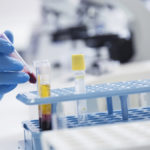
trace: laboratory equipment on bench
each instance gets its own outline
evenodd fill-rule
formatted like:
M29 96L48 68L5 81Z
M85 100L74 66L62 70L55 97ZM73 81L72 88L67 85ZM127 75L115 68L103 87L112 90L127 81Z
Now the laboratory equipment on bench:
M59 118L59 116L57 116L58 122L58 129L59 127L59 121L60 119L65 121L67 126L67 128L73 128L91 126L95 126L109 124L125 123L128 122L141 121L150 120L150 107L131 109L128 110L127 99L128 99L128 95L132 94L136 94L150 92L150 79L145 79L147 80L141 80L121 82L91 85L87 85L86 88L86 93L78 93L80 94L75 93L75 88L73 87L69 88L53 89L51 91L51 97L41 98L38 95L36 91L24 93L21 93L17 95L17 99L27 105L51 104L55 104L55 109L57 113L57 107L58 103L66 101L92 100L94 98L105 97L106 99L108 112L99 112L95 113L87 114L87 121L85 122L78 122L78 118L75 116L67 116L63 118ZM39 123L38 120L28 120L30 121L25 121L23 122L24 134L24 138L25 150L27 149L36 150L42 150L40 137L43 132L42 131L39 127ZM120 98L121 110L113 111L112 98L113 96L117 96Z
M46 97L50 97L50 65L48 61L49 60L43 60L41 61L36 61L35 64L36 69L37 83L38 92L40 97L42 98ZM43 104L45 105L40 105L38 106L39 112L39 125L42 130L48 130L52 129L52 124L51 119L52 121L51 112L51 104Z
M16 49L15 49L13 53L11 54L10 55L10 56L15 58L19 60L23 65L24 66L23 71L23 72L27 73L30 77L29 81L31 82L29 83L36 83L36 78L33 72L29 66L23 59L19 54ZM6 40L10 43L12 42L7 38L8 37L4 34L6 33L0 33L0 38L2 38Z
M113 64L116 66L118 62L125 63L130 61L134 54L133 38L133 34L130 28L130 21L124 11L119 8L113 4L106 3L100 2L96 5L91 1L82 0L79 5L76 11L78 17L77 23L71 26L58 28L51 34L53 42L63 42L71 40L74 51L80 49L83 54L83 51L81 49L85 49L84 53L89 53L85 51L89 48L92 52L90 54L95 53L94 57L91 57L91 63L87 68L87 73L95 75L98 75L110 72L112 71L109 66ZM83 48L80 47L81 40L85 44ZM61 17L57 19L61 20ZM105 50L107 52L104 52L104 48Z
M62 68L68 71L68 59L65 59L70 57L70 53L74 53L76 51L87 54L89 60L87 66L87 73L94 75L100 75L104 73L108 73L112 71L110 66L113 64L116 66L120 64L117 62L125 63L130 61L134 55L133 32L131 27L132 19L120 6L113 2L108 1L84 0L75 1L65 0L43 0L41 7L42 16L41 21L34 29L34 33L32 35L32 39L30 51L33 54L30 54L31 59L36 57L37 59L41 59L45 58L50 60L53 68L57 67L60 71ZM103 54L104 48L109 54L107 58L103 61ZM56 53L60 53L59 57Z

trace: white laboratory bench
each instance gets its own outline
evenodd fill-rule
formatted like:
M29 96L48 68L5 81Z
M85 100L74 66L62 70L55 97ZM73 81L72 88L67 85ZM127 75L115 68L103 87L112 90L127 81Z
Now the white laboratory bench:
M20 102L16 100L16 94L23 91L27 91L36 90L36 85L26 84L22 84L24 85L19 85L16 89L4 96L4 97L0 103L0 117L1 121L0 126L0 150L16 150L18 145L18 141L23 139L23 131L21 123L23 121L31 119L31 112L33 111L29 111L29 106L27 106ZM88 84L92 84L108 82L125 81L129 80L146 79L150 78L150 61L145 61L147 62L129 63L131 64L122 65L116 70L113 72L106 75L99 76L95 77L87 75L86 79L86 83ZM72 83L67 84L66 82L59 82L64 80L69 77L67 76L63 77L61 77L57 80L52 80L52 88L64 87L71 86ZM57 81L57 83L53 83L56 82Z

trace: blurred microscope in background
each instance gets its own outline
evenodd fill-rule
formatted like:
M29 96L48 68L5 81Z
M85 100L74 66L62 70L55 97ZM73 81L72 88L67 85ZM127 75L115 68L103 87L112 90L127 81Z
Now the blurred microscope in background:
M120 63L124 63L129 62L132 58L134 54L133 37L133 32L131 26L133 20L126 12L117 5L108 1L99 1L99 3L95 3L95 1L91 0L42 0L41 13L41 21L34 29L31 39L30 48L29 46L30 54L30 59L49 59L52 65L52 69L60 69L67 70L71 65L71 55L75 53L81 53L85 54L86 58L87 73L94 75L100 75L112 71L119 66Z
M41 20L34 27L26 57L28 62L33 62L33 60L47 59L50 61L52 68L52 74L53 88L63 87L72 83L73 80L71 72L71 54L81 53L86 55L86 69L88 76L87 84L93 83L93 79L90 81L91 74L96 82L100 75L108 74L119 69L118 69L121 63L127 63L133 60L136 54L142 61L148 56L148 49L144 48L146 35L148 31L143 20L147 21L150 15L147 12L141 0L68 0L41 0L42 3L41 8ZM96 111L97 105L97 100L88 101L88 111L92 112ZM100 110L105 110L106 106L104 101L100 100L98 103ZM114 109L118 109L119 100L114 96ZM131 99L137 99L131 106L139 106L139 98L136 97ZM143 16L140 16L141 12L138 10L142 10L142 13L147 14L146 20ZM64 109L68 110L69 106L64 104ZM142 27L141 33L137 26ZM149 24L146 25L149 29ZM119 78L115 76L115 78Z

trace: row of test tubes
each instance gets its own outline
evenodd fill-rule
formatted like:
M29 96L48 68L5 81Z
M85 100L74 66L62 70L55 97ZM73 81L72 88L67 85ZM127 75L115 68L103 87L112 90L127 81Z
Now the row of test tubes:
M37 85L38 93L41 98L50 97L51 95L51 91L50 93L51 88L50 83L50 64L48 60L44 60L40 61L36 61L34 64L35 68L36 66ZM39 121L39 125L42 130L50 130L56 128L57 124L57 120L56 111L56 104L43 104L38 106ZM72 69L75 73L74 77L75 79L75 92L76 94L85 93L86 91L84 79L85 77L85 61L84 56L83 54L79 54L77 55L72 55ZM79 100L81 101L77 101L73 109L76 108L77 116L79 124L81 122L86 122L87 118L87 101L85 100ZM63 125L61 123L61 126L65 126Z

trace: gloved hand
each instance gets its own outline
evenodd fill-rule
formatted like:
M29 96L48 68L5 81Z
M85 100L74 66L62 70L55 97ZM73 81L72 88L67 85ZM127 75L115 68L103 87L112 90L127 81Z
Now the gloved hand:
M23 83L29 80L29 78L28 74L20 71L23 70L23 65L17 60L16 59L9 56L14 50L14 48L12 44L8 42L4 39L0 38L0 99L6 93L14 89L19 83ZM6 31L5 33L7 37L8 37L11 42L13 42L13 36L10 31Z

